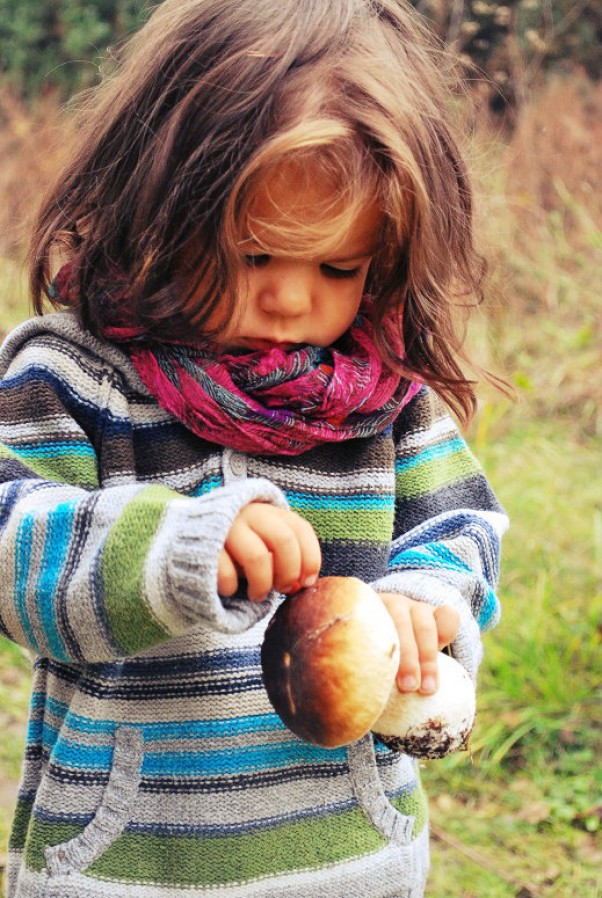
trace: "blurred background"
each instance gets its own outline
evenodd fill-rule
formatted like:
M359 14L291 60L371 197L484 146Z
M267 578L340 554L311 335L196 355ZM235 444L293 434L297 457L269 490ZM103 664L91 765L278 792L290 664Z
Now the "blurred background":
M478 235L490 263L485 302L474 317L468 339L479 362L512 382L517 396L513 401L487 387L481 388L479 412L467 435L513 521L505 546L501 591L503 622L486 638L478 720L469 752L425 765L423 775L432 800L433 866L427 898L602 898L602 50L602 3L598 0L420 0L414 3L448 51L457 56L465 90L451 96L462 125L478 194ZM0 337L30 314L24 265L28 219L70 140L70 99L82 89L97 83L111 59L110 47L140 26L152 7L137 0L0 0ZM0 864L3 868L23 744L29 684L29 663L20 649L0 639Z

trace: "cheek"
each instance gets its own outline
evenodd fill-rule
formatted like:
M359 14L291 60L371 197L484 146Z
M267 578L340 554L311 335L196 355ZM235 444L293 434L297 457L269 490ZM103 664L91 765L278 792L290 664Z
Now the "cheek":
M354 282L354 287L344 291L344 294L333 295L327 303L327 311L328 321L331 339L335 339L342 335L352 324L358 312L363 294L363 290L360 283Z
M346 295L344 303L347 314L351 322L359 310L364 293L366 278L365 276L356 280L350 285Z

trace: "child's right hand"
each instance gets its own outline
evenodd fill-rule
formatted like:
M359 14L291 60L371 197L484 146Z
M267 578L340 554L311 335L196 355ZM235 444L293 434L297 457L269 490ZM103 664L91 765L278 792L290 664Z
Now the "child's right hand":
M246 579L248 597L251 601L262 602L273 588L282 593L292 593L303 587L313 585L318 576L321 564L321 553L319 543L313 527L297 513L262 502L253 502L243 508L234 521L228 534L218 562L218 592L227 597L237 592L240 575Z

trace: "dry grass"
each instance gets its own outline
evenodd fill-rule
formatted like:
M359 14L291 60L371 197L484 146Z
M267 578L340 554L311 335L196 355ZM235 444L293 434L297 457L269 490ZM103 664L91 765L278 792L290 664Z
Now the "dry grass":
M477 176L482 184L479 232L491 264L488 302L481 322L477 321L474 339L477 355L509 375L520 392L519 414L523 409L528 417L559 417L575 424L583 435L602 434L602 316L600 312L600 284L602 272L602 87L575 76L571 79L553 79L527 103L511 140L500 141L488 126L479 130L475 139Z
M69 117L61 111L57 101L52 95L28 109L7 89L0 89L0 155L2 159L0 170L0 257L21 258L26 244L29 223L41 195L51 179L69 142Z

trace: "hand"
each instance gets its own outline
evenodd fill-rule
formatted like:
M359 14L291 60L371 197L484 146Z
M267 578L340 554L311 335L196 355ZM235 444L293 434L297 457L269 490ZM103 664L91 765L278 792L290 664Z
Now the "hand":
M437 652L453 641L458 632L460 624L460 615L451 605L432 606L399 594L383 593L381 597L395 624L401 644L401 655L397 678L397 684L400 691L405 692L419 691L424 694L432 694L438 689Z
M297 513L262 502L252 502L241 510L232 524L218 561L218 592L227 597L235 593L239 584L239 576L246 577L248 598L255 602L263 602L272 588L283 593L292 593L305 586L313 585L318 576L321 563L321 553L318 540L312 526Z

